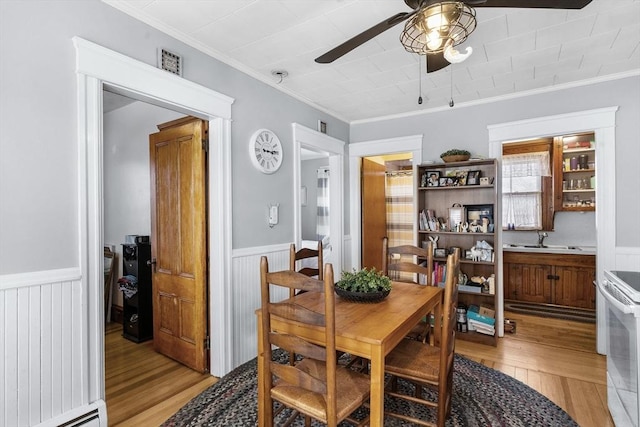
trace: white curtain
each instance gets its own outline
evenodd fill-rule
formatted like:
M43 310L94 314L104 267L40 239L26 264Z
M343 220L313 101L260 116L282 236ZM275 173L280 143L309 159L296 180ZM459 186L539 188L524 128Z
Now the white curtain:
M502 204L503 208L502 223L502 228L529 229L540 229L542 224L542 176L551 176L549 151L519 154L502 156L503 196Z
M317 220L316 229L317 239L322 241L325 248L329 242L329 233L330 229L329 222L329 180L330 174L328 168L321 168L317 170Z

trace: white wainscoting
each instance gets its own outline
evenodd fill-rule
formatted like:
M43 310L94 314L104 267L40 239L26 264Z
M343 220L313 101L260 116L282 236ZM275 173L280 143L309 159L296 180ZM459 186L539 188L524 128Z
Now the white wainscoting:
M104 417L103 404L88 405L88 373L86 301L86 293L82 291L80 268L66 269L0 276L0 426L31 426L49 423L54 419L67 422L80 416L78 409L84 407L92 411L99 409Z
M236 367L256 357L257 353L257 327L255 311L260 307L260 259L263 255L268 257L270 271L289 269L289 244L281 244L279 245L265 246L234 250L232 256L232 309L233 365ZM288 293L285 289L275 290L275 298L283 299L288 297Z
M231 312L233 317L233 366L236 367L257 356L257 328L255 312L260 306L260 258L264 255L268 257L270 271L288 269L289 263L289 244L275 245L240 249L234 250L232 256L232 308ZM273 289L272 294L276 300L288 298L288 292L283 289ZM343 239L343 254L349 254L351 249L351 237L346 235ZM345 269L352 270L350 259L342 261Z
M625 270L632 271L640 271L640 247L616 247L616 252L615 269L625 271Z

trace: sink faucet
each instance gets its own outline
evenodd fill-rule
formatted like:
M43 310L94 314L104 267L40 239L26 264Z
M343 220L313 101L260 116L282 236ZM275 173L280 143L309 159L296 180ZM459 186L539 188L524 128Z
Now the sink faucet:
M548 233L544 232L537 231L538 237L538 245L539 247L543 247L545 238L548 237Z

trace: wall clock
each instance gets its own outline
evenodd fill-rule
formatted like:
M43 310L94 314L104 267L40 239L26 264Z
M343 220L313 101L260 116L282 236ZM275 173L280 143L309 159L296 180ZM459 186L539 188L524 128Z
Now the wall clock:
M271 131L267 129L259 129L251 136L250 143L250 155L253 165L260 171L267 174L271 174L277 171L281 166L283 155L282 145L278 137Z

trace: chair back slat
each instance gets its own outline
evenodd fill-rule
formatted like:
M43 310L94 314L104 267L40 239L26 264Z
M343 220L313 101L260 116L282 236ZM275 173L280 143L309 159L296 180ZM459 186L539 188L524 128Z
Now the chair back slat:
M318 360L326 361L327 357L325 348L311 343L296 336L276 333L272 333L270 336L270 340L273 345L291 352L299 354L303 354L308 357Z
M277 377L291 385L305 389L320 394L327 394L327 384L323 380L315 378L311 375L292 366L279 364L275 362L270 362L270 368L273 374Z
M428 285L432 285L433 267L433 259L432 242L428 242L426 248L422 248L410 245L403 245L392 247L388 247L388 238L384 236L383 240L382 273L390 277L392 272L399 273L416 274L425 276L424 284ZM393 277L393 280L420 283L420 275L417 280L408 280L405 275L399 275L399 277ZM411 257L411 261L407 260Z
M304 307L294 304L285 302L271 304L269 311L270 313L277 316L288 320L320 326L325 326L325 317L322 313L318 313Z

